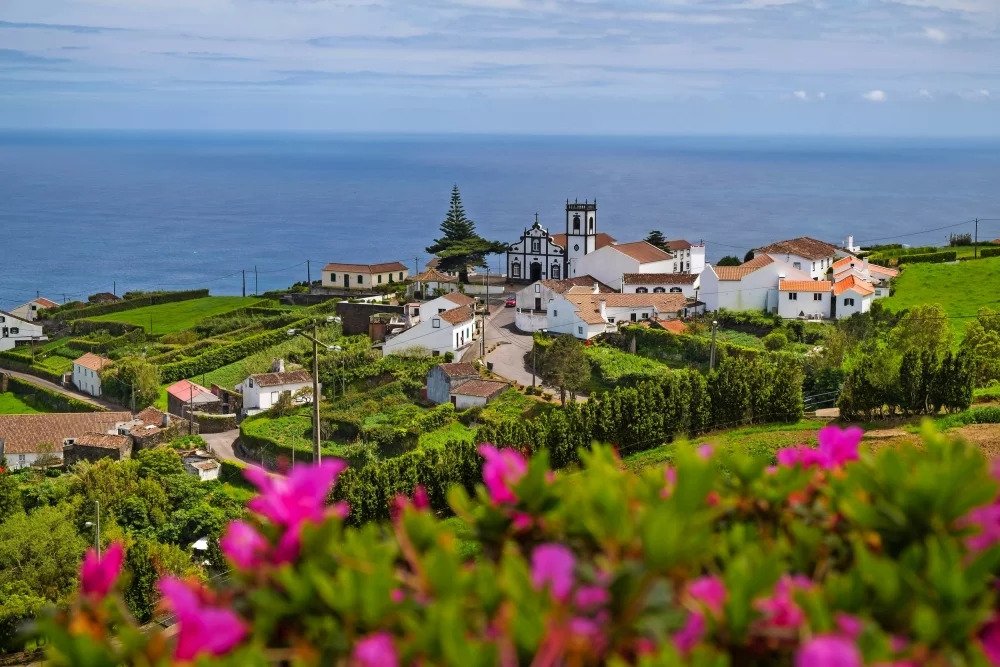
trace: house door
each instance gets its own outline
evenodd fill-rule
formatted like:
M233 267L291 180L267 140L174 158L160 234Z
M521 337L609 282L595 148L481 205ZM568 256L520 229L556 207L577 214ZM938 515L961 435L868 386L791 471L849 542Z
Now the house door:
M452 405L457 407L457 396L453 395L451 396L450 397L450 401Z
M536 296L535 301L534 310L539 311L541 311L541 298Z
M350 277L347 273L343 274L343 285L345 289L349 289L350 287Z
M537 262L532 262L530 265L530 279L532 282L540 280L542 276L542 267L541 263Z
M830 318L834 320L837 319L837 300L838 300L836 295L832 295L831 302L831 309Z

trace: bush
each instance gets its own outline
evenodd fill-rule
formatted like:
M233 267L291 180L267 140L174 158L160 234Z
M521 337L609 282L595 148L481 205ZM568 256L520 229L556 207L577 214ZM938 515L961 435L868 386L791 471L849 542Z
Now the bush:
M957 257L957 251L942 251L920 254L904 255L898 259L898 265L910 263L942 263L955 261Z
M281 492L270 489L260 505L269 515L252 514L227 549L233 569L229 577L196 583L178 617L180 638L214 649L202 659L218 665L262 664L261 656L290 656L302 664L788 665L989 664L984 650L996 651L998 615L995 582L1000 570L1000 543L992 522L999 501L988 463L975 447L928 433L923 447L886 448L856 456L858 434L827 432L813 465L787 462L805 454L793 449L782 465L744 455L677 449L674 468L629 472L608 447L592 451L574 473L550 475L545 455L524 462L513 452L491 453L487 472L479 455L462 464L448 458L449 451L422 453L343 473L333 494L350 502L350 516L396 505L396 517L380 526L353 527L323 508L322 495L292 498L311 517L287 526ZM115 592L101 604L84 597L43 623L52 664L169 664L178 629L151 625L140 632ZM426 484L426 501L394 500L395 493L412 493L415 484ZM275 547L300 534L290 558L275 558ZM458 485L445 491L434 475L448 469ZM247 627L226 642L221 627ZM209 618L217 624L211 638L202 631ZM458 520L442 519L440 508L456 513ZM391 477L397 488L380 484Z
M762 342L765 348L770 351L776 351L784 349L788 344L788 338L782 331L773 331L764 337Z
M984 248L979 251L979 256L983 258L1000 256L1000 247L992 247L990 248Z
M8 380L8 390L26 400L30 405L42 407L46 412L99 412L105 409L100 407L48 389L39 385L11 376Z

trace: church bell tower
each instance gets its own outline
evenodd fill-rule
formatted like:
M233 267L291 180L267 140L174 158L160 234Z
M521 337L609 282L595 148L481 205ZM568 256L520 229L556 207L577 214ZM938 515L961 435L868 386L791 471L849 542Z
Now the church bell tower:
M592 202L586 200L582 203L577 200L570 202L567 198L566 207L566 254L564 274L568 279L580 275L578 268L578 260L596 249L597 229L596 211L597 207L596 199Z

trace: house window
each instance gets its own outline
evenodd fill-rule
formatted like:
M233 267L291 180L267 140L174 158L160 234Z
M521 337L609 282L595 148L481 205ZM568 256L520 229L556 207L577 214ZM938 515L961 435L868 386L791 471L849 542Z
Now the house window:
M388 275L387 273L388 279L388 281L390 284L394 282L393 276L390 272Z
M403 272L399 272L398 277L398 278L401 282L404 278L403 277Z
M801 270L801 262L793 262L793 268L800 270Z
M377 277L377 281L380 285L382 282L382 275L380 274L379 273Z
M679 263L675 262L673 264L673 271L675 274L678 270L678 264Z
M26 455L24 454L19 454L18 457L18 461L20 465L24 465L26 461Z
M579 335L583 335L583 328L582 326L578 326L578 333Z
M554 309L553 312L553 317L558 317L558 311Z
M248 381L248 386L251 388L253 388L254 384L254 382L252 378L249 378Z
M686 270L690 271L690 262L687 262L686 265Z
M335 282L336 280L336 275L335 273L331 273L329 278L330 282Z
M540 284L537 284L537 282L534 286L534 292L537 293L535 294L540 293Z
M440 328L440 319L438 318L433 318L432 321L432 328Z
M540 239L532 239L531 244L532 252L535 253L540 253Z
M649 317L649 313L645 312L641 313L642 319L648 319Z
M789 292L788 294L789 300L797 300L797 293L795 292Z
M362 284L363 282L363 276L359 274L358 276L357 274L357 284Z
M822 301L823 296L822 293L814 293L814 301Z
M11 335L18 335L19 333L19 328L17 327L11 327L10 330Z
M580 232L580 223L581 223L579 214L575 214L573 218L573 232Z
M653 293L665 293L666 289L661 286L658 286L653 289Z
M512 276L515 278L521 278L521 265L516 262L512 264Z
M615 322L615 318L613 317L608 317L607 319L609 323L614 324Z
M551 268L551 279L560 279L560 268L558 264L553 264Z
M847 306L854 306L855 304L855 299L853 298L845 298L844 301L844 305Z
M648 293L648 288L644 287L639 287L636 289L636 293Z
M633 311L630 315L631 322L632 321L637 321L637 314L634 312Z
M816 269L816 263L814 262L812 262L812 271L815 271Z
M670 293L682 293L682 288L678 287L673 287L669 289Z

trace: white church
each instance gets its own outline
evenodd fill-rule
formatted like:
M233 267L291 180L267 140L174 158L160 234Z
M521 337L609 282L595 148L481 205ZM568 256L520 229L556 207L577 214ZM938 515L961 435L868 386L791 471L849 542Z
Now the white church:
M597 201L566 201L565 234L552 234L540 224L537 214L534 224L524 231L519 241L513 244L507 254L507 275L512 282L533 283L540 280L561 280L590 276L621 291L626 275L638 273L651 274L699 274L705 267L705 245L678 241L669 242L667 251L643 241L620 243L608 234L598 231Z

